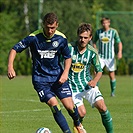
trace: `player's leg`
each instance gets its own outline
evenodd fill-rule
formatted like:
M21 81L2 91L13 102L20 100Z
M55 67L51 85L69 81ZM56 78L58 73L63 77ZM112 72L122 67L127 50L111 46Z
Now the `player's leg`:
M60 127L62 129L63 133L71 133L70 129L66 120L64 116L61 111L60 105L58 103L57 99L54 97L52 97L47 103L51 109L52 112L55 120Z
M79 115L79 119L81 123L82 124L84 116L85 116L86 112L85 105L84 107L83 100L83 92L78 93L80 92L73 92L72 97L73 100L75 105L77 106ZM73 124L73 131L74 133L78 133L78 131L74 123Z
M111 59L106 60L106 65L109 72L110 81L111 91L111 96L115 96L116 82L115 74L116 66L116 62L115 58Z
M107 108L105 104L103 99L96 101L94 105L98 110L101 116L102 120L102 122L105 128L107 133L113 133L113 127L112 118L110 114L109 110L107 110Z
M83 124L83 120L86 114L86 109L84 105L85 104L82 105L78 107L77 106L79 115L79 119L81 123L82 124ZM74 123L73 127L73 131L74 133L78 133L78 131Z
M100 57L99 55L99 59L101 66L102 69L106 66L105 61L105 59L100 58ZM101 83L97 82L97 86L99 86L99 84ZM96 75L96 72L93 73Z
M92 100L93 99L95 100L91 102L95 104L93 106L97 108L101 116L102 120L102 122L105 128L107 133L113 133L113 129L112 118L109 111L108 111L103 98L101 92L100 92L98 87L95 87L92 92L93 94Z
M84 116L85 118L86 113L86 109L84 105L84 104L80 106L79 105L78 110L80 118L80 121L82 124L83 120Z
M86 92L73 92L72 97L73 100L75 105L77 106L80 119L81 124L83 121L84 116L85 118L86 113L86 109L83 102L83 98Z
M109 74L110 80L111 92L111 96L115 96L116 83L115 72L114 71L110 71Z
M83 130L82 125L79 120L79 116L77 108L74 104L73 100L72 99L72 93L70 88L68 82L63 83L65 84L59 84L58 82L54 84L52 88L53 88L53 90L58 97L61 101L64 106L68 112L69 114L72 118L77 128L79 133L85 133Z
M66 120L64 116L61 111L61 109L56 98L55 99L55 94L51 89L51 84L47 83L43 83L43 81L41 82L33 82L34 87L37 92L41 102L44 102L48 104L51 109L52 112L55 120L61 129L64 133L71 133L70 129Z
M78 110L76 105L74 105L72 98L73 97L69 97L61 99L61 103L62 102L64 106L67 110L69 114L72 118L74 122L74 124L76 127L78 131L78 133L86 133L86 132L82 125L80 121Z
M107 132L108 133L113 133L113 130L112 119L108 110L107 109L106 104L105 106L104 100L100 91L99 90L99 89L96 85L96 87L89 90L87 92L85 96L85 99L88 100L92 107L96 107L98 110L101 116L102 120L102 122Z

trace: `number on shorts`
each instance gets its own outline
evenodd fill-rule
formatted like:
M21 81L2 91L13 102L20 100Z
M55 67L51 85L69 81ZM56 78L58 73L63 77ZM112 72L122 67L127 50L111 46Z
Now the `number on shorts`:
M44 94L43 90L39 92L40 97L43 97L44 95Z

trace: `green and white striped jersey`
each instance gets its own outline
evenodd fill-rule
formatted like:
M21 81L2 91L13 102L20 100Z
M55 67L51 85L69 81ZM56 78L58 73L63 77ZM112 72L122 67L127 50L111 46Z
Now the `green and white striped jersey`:
M114 45L115 43L119 44L117 43L121 42L119 35L116 29L112 28L111 28L107 31L105 31L102 29L97 30L94 38L94 42L95 44L98 40L98 51L100 58L105 59L110 59L114 58L115 54Z
M92 64L94 67L96 72L102 72L101 66L99 60L98 53L96 51L92 46L88 44L86 51L82 54L80 54L76 45L70 44L73 46L69 46L71 53L72 59L72 63L69 73L69 83L70 87L73 91L74 92L81 92L85 90L89 89L88 83L92 78L90 72L90 68ZM75 44L77 43L75 42L74 42Z

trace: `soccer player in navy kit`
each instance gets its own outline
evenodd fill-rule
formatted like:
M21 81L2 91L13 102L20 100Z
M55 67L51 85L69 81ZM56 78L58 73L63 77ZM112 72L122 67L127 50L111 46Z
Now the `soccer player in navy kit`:
M21 52L27 48L30 47L32 56L33 66L32 77L32 81L34 88L37 92L41 102L44 102L50 107L56 122L60 127L63 132L64 133L71 133L70 129L64 116L61 112L61 109L59 104L56 98L56 96L60 99L62 103L67 110L69 114L72 118L73 119L79 133L85 133L85 132L79 120L79 118L77 108L74 104L72 98L72 94L67 81L68 77L68 74L71 63L71 57L70 52L68 46L67 40L64 34L56 30L58 26L58 19L55 13L48 13L44 16L43 21L43 28L36 31L30 34L30 35L23 39L12 48L9 54L8 61L8 79L12 79L16 76L15 71L13 65L14 59L15 61L16 54ZM65 60L64 63L64 68L63 70L60 64L60 55L62 55Z

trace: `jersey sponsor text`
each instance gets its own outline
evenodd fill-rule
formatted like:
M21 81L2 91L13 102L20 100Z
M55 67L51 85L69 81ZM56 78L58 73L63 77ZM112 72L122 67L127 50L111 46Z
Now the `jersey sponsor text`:
M72 70L76 73L81 72L84 68L84 64L77 62L78 63L73 63L72 66Z
M44 51L38 50L38 52L41 56L41 60L43 58L54 58L55 57L55 53L58 51L50 50L46 50Z

